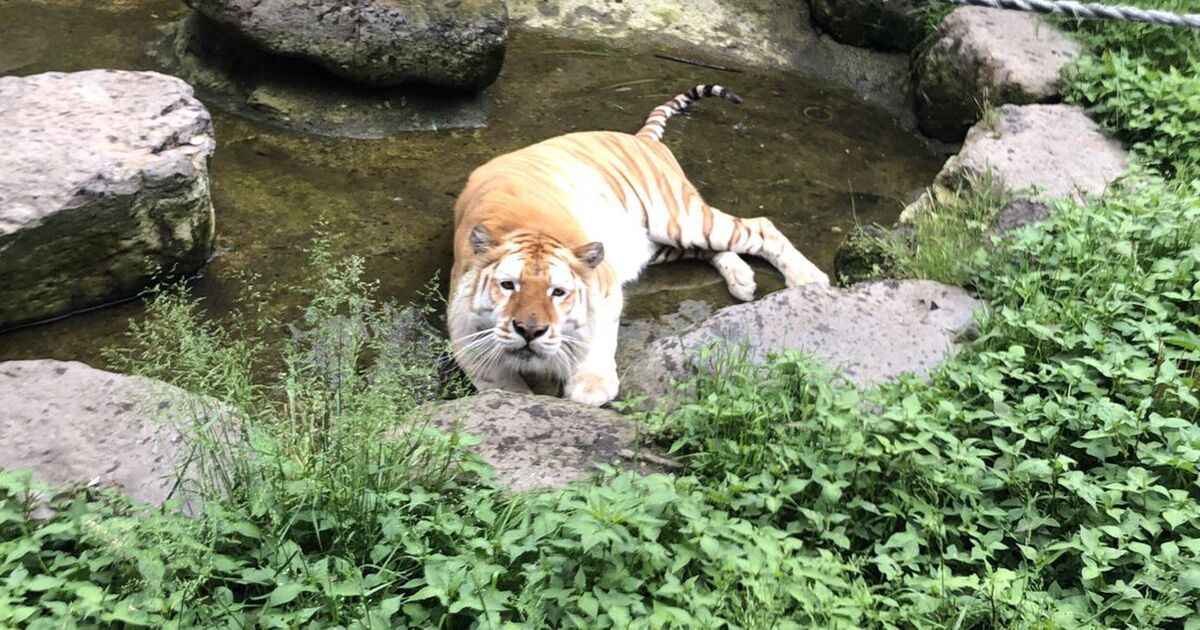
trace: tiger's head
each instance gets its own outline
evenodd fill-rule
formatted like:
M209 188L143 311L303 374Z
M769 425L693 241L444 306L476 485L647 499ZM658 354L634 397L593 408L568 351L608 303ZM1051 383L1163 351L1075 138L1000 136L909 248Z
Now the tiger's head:
M456 341L456 355L481 370L497 365L521 371L566 376L583 357L587 348L589 283L594 272L604 259L604 245L597 241L570 249L552 237L536 232L516 232L498 242L481 226L475 226L469 234L470 246L477 258L477 274L471 302L471 335Z

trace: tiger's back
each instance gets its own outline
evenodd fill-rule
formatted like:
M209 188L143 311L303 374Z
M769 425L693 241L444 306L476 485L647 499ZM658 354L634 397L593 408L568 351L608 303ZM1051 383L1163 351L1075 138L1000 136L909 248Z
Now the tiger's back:
M535 226L572 247L595 240L604 244L606 261L618 283L634 280L660 247L649 238L648 226L654 223L670 224L670 216L677 216L688 199L700 197L667 146L620 132L588 130L555 137L493 159L473 172L456 207L456 226L478 223L488 226L493 233L502 233ZM506 203L494 205L480 199L506 199ZM466 245L465 240L456 243L460 249Z

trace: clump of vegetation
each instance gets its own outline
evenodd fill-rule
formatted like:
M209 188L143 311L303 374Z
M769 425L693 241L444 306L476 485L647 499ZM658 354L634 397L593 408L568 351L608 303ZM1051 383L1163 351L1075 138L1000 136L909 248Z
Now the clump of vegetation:
M874 226L857 227L839 251L837 263L842 282L850 283L879 278L921 278L960 286L970 284L990 243L994 220L1007 201L1007 196L989 175L965 180L954 190L939 186L932 187L918 201L911 223L898 225L889 230Z

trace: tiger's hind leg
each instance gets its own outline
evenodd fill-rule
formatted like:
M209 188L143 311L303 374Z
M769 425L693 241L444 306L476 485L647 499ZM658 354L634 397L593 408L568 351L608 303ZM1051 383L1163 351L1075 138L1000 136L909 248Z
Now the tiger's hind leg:
M658 249L648 264L652 265L681 260L695 259L706 261L714 267L725 281L729 292L736 298L742 301L750 301L754 299L756 285L753 269L736 253L727 251L721 252L698 249L679 249L665 244Z
M741 218L730 215L700 202L693 202L678 220L673 219L665 226L652 226L650 232L652 240L684 249L701 249L757 256L765 259L783 274L788 287L811 283L830 285L828 276L800 253L768 218Z

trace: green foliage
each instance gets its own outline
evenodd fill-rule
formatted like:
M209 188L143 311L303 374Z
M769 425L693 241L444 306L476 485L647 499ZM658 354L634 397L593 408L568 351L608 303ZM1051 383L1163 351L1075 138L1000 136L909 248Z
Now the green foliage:
M1060 22L1077 29L1077 36L1091 51L1066 71L1064 95L1067 100L1087 106L1091 114L1134 148L1136 154L1169 175L1195 176L1194 167L1200 157L1200 49L1200 31L1134 23L1097 20L1064 20ZM1131 3L1143 7L1183 13L1200 13L1200 3L1196 0L1156 0Z
M168 293L139 330L161 347L137 347L135 364L199 371L173 377L229 402L241 441L201 439L196 457L233 461L222 483L198 488L206 499L201 519L131 507L118 498L70 492L52 499L53 516L35 516L26 478L0 473L0 574L0 626L47 627L83 625L270 627L576 627L1193 628L1200 624L1200 425L1200 186L1176 188L1138 180L1088 208L1062 204L1050 221L1012 233L962 266L989 305L978 339L925 383L909 381L865 392L836 381L806 358L789 353L764 367L731 362L715 377L698 376L691 405L644 419L687 466L680 476L603 473L599 480L559 491L511 496L486 484L487 471L461 450L472 438L429 431L420 423L420 403L438 394L429 367L416 371L413 358L381 362L396 337L379 334L387 309L373 301L353 259L342 266L318 255L316 265L341 271L322 275L303 324L280 352L282 371L260 386L226 334L204 327L187 301Z
M1134 152L1165 172L1186 177L1195 176L1194 165L1200 162L1200 80L1196 74L1200 66L1192 64L1180 70L1173 67L1160 69L1123 51L1106 52L1098 58L1086 58L1077 63L1068 74L1067 98L1088 105L1091 114L1110 128L1117 130L1121 139L1131 144Z
M784 528L810 548L834 549L862 563L861 575L876 595L874 621L919 627L1167 627L1200 624L1200 509L1196 466L1200 464L1197 333L1200 329L1200 187L1177 191L1150 186L1087 208L1063 205L1046 225L1021 231L977 264L975 281L991 309L982 323L982 338L925 385L912 382L868 393L837 385L800 357L785 356L769 367L728 369L700 384L700 400L664 422L713 497L721 497L744 518Z

